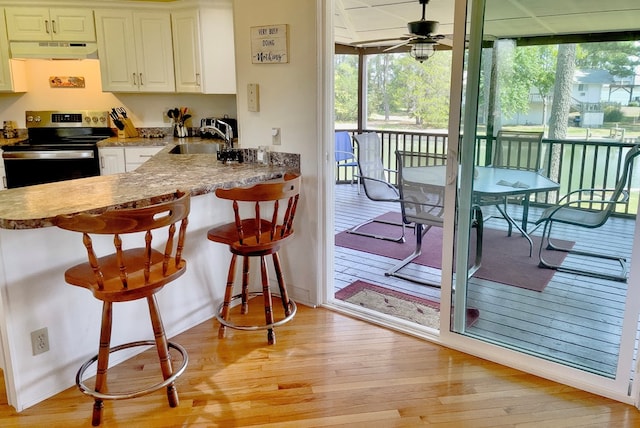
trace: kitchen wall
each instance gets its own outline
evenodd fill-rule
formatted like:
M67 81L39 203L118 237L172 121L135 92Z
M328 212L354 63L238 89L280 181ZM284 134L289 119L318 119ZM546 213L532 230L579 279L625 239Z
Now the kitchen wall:
M327 225L323 220L321 194L323 171L326 165L323 150L324 117L322 107L325 101L321 96L322 81L320 77L322 60L319 54L319 41L322 36L320 5L325 3L321 0L234 0L235 47L238 112L241 140L251 147L271 144L271 128L281 128L281 145L271 146L274 151L301 153L301 165L303 186L296 216L296 238L282 250L283 265L292 297L299 302L316 304L320 303L319 292L323 274L323 229ZM250 30L252 26L288 24L289 37L289 62L280 64L252 64ZM247 88L248 83L257 83L259 87L260 108L258 112L248 111Z
M102 92L99 64L97 59L73 60L49 60L31 59L25 60L28 88L28 92L21 94L0 94L0 120L15 120L20 128L25 128L25 110L59 110L74 109L107 110L119 106L125 107L130 113L134 124L138 127L169 127L170 123L165 112L170 108L181 106L188 106L192 112L191 126L198 126L202 117L219 117L226 114L236 118L236 95L168 94L116 94ZM49 83L50 76L81 76L85 78L85 88L50 88Z

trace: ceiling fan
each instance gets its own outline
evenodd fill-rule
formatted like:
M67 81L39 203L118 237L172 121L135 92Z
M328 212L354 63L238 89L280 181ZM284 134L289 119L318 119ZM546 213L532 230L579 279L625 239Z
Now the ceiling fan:
M420 20L408 22L407 26L410 34L399 37L364 41L354 44L359 46L397 40L402 42L384 49L384 52L392 51L406 45L411 45L411 49L410 53L417 61L422 62L430 57L435 51L434 47L437 43L450 44L442 42L445 36L440 34L434 34L437 30L439 23L438 21L426 20L426 6L430 0L418 0L422 7L422 16Z

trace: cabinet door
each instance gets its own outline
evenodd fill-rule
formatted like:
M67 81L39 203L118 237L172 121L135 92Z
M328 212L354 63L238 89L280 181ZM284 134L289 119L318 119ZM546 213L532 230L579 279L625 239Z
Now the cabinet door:
M203 69L203 92L210 94L236 94L236 80L233 21L233 10L231 2L217 2L211 6L203 6L199 12L202 24L201 33L202 40L214 41L207 49L206 53L202 55Z
M143 92L175 92L175 82L172 51L173 52L170 13L139 12L134 14L134 26L139 90Z
M174 51L174 60L176 87L176 92L194 93L198 93L202 92L202 76L200 32L199 15L197 10L173 13L171 14Z
M113 92L138 92L138 78L134 40L133 21L132 14L127 11L95 10L95 16L98 50L102 82L102 90Z
M6 15L7 31L9 40L22 41L51 41L51 23L49 17L49 12L47 8L27 7L10 7L5 10Z
M0 92L25 92L27 88L26 79L25 65L23 61L11 60L9 58L8 42L6 32L5 21L3 18L3 10L0 8Z
M105 175L114 174L125 172L125 157L123 148L113 148L109 147L107 148L100 148L99 151L100 161L101 175Z
M35 7L6 8L7 26L9 40L16 41L49 41L53 40L68 41L95 41L95 31L92 9L70 8L55 8L51 9Z
M147 147L127 147L125 150L125 157L126 171L129 172L134 170L151 158L163 148L162 146L151 146Z
M54 40L87 42L96 40L93 12L91 9L65 8L52 8L49 13L52 38Z

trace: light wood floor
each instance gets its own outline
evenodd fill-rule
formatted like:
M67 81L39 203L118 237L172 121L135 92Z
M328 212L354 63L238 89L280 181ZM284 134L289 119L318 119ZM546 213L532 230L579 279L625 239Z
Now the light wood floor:
M267 346L265 332L230 332L226 339L217 339L217 325L212 321L206 322L173 339L187 348L191 363L177 383L181 401L177 408L168 408L165 394L161 391L135 399L106 403L103 427L239 427L246 426L301 427L320 426L343 427L402 427L425 426L450 427L640 427L640 412L633 407L545 380L327 310L299 307L298 313L292 322L277 329L277 345ZM0 393L0 427L89 427L92 402L74 387L18 414L6 404L6 397ZM147 352L117 367L112 376L134 388L138 382L123 380L129 374L155 374L157 364L152 350Z

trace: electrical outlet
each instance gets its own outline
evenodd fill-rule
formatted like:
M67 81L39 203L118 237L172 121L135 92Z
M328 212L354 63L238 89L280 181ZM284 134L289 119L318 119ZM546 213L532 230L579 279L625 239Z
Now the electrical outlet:
M49 343L48 330L46 327L41 329L31 332L31 336L32 352L34 356L45 352L49 351Z

